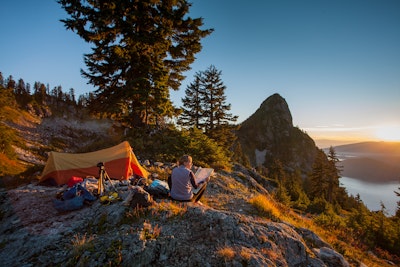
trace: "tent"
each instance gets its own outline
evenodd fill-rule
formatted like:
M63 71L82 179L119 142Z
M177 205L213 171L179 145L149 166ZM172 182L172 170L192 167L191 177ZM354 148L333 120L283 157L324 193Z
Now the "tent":
M84 178L88 176L99 177L99 170L98 163L103 162L105 170L110 178L121 180L127 180L134 174L147 178L148 173L139 163L130 145L126 140L118 145L93 152L74 154L68 153L50 152L46 165L39 180L41 182L51 178L59 185L66 184L71 177L80 177Z

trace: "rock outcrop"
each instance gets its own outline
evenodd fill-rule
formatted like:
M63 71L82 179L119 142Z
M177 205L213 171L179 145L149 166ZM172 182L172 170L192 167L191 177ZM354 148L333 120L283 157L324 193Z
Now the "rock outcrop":
M241 124L237 132L238 140L240 142L242 150L249 158L252 165L270 167L274 159L279 159L287 171L299 170L305 174L310 171L317 152L316 146L313 140L305 133L293 125L292 118L287 102L278 94L274 94L266 99L255 112Z

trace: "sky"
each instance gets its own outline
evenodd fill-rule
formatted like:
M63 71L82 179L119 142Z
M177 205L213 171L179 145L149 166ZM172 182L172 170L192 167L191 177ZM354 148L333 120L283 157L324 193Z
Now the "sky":
M354 141L400 141L400 0L251 0L247 1L229 0L193 0L189 15L194 18L203 17L203 29L213 28L214 32L202 40L203 50L198 54L179 91L171 93L171 99L178 108L187 85L193 81L195 72L204 71L212 65L222 72L221 78L226 88L227 103L231 104L231 114L239 116L239 123L251 116L269 96L278 93L286 100L293 118L293 124L309 134L315 140L324 139ZM86 69L82 56L90 51L90 45L73 32L66 30L60 20L68 17L55 0L4 0L1 5L0 14L1 19L0 70L5 78L12 75L15 81L21 78L32 86L37 81L49 85L51 89L60 85L65 93L74 88L76 96L95 90L80 74L80 69Z

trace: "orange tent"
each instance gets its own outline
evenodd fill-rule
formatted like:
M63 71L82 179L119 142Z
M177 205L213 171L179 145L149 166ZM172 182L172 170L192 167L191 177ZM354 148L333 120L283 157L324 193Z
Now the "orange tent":
M113 147L93 152L74 154L68 153L50 152L46 165L39 180L41 182L51 178L59 185L66 184L71 177L83 177L90 176L99 177L99 170L98 163L103 162L106 171L109 177L113 179L123 180L127 180L134 174L146 178L149 174L139 163L130 145L126 140L120 144Z

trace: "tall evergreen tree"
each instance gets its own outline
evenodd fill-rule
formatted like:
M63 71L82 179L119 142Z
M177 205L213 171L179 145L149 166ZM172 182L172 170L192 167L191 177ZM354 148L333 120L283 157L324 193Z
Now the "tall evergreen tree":
M47 90L46 86L42 83L38 82L35 82L34 87L34 97L37 102L41 104L45 101L47 94Z
M202 104L201 97L203 93L201 85L201 72L197 72L194 77L194 81L188 85L185 91L185 96L182 100L183 107L182 108L182 112L178 118L178 122L181 126L190 128L194 126L198 129L202 129L204 125L203 113L204 113Z
M29 90L29 84L25 85L25 83L23 79L19 79L15 89L15 97L19 104L23 105L23 106L31 100L31 98Z
M281 183L284 184L286 180L286 174L284 170L282 162L278 159L274 159L269 170L269 172L268 176L272 179L276 181L277 183Z
M326 200L330 203L333 203L335 199L336 200L338 192L339 185L340 171L339 166L336 165L340 162L333 147L331 146L329 149L328 156L327 154L328 160L328 173L327 177L328 181L327 180L328 186L327 196Z
M16 82L12 76L10 75L7 82L7 86L5 86L9 89L12 89L13 93L16 87Z
M251 168L250 160L249 160L248 156L244 154L241 146L240 142L234 142L232 149L232 161L238 162L246 167Z
M29 95L31 95L31 87L30 83L27 83L26 86L26 93Z
M186 96L182 99L183 105L182 109L183 111L179 119L178 123L183 126L194 126L202 131L221 145L228 148L232 147L236 139L234 132L236 126L230 123L237 121L237 117L227 112L231 109L231 105L226 103L226 97L225 92L226 88L221 79L221 72L216 69L212 64L207 70L196 73L194 82L190 84L185 92Z
M222 71L217 70L215 66L211 65L207 70L203 72L202 79L202 85L204 89L203 100L203 106L204 114L206 121L206 132L214 130L218 126L226 125L237 120L237 116L233 116L232 114L227 112L231 109L231 105L226 103L226 96L225 92L226 88L221 79Z
M287 184L287 176L284 170L282 162L278 159L274 159L271 165L271 167L269 171L269 175L271 179L275 180L277 184L277 189L275 193L275 197L282 203L286 205L290 205L290 198L289 193L286 186Z
M74 105L75 104L76 104L75 92L74 88L70 88L69 92L69 96L70 98Z
M40 83L41 82L35 82L34 84L34 88L33 95L35 95L39 93Z
M313 199L318 197L323 199L332 204L335 203L340 203L340 198L345 197L345 190L340 190L339 186L340 170L337 164L339 160L332 146L329 150L328 156L320 149L315 160L312 168L312 172L309 178L309 186L308 190L310 194L310 198Z
M237 128L232 123L237 121L238 116L234 116L229 112L231 108L231 104L226 103L226 96L225 92L226 88L221 79L222 71L217 70L215 66L211 65L204 73L202 81L204 89L204 104L203 108L206 122L205 123L206 134L211 138L215 140L220 144L228 148L232 147L236 140L236 136L233 131Z
M196 53L201 51L201 39L210 34L212 29L203 30L199 29L203 25L202 18L192 18L188 15L191 4L186 0L143 0L139 1L123 0L97 1L58 0L70 17L62 21L68 29L74 31L87 42L93 44L92 53L85 55L85 62L89 70L80 72L97 88L94 106L115 113L121 112L118 108L122 102L124 106L128 105L130 114L124 116L131 119L130 123L134 125L140 125L149 124L153 117L171 116L175 111L169 98L169 89L178 90L181 82L184 78L182 73L190 69L190 64L194 62Z
M23 80L24 79L19 79L15 89L15 94L20 96L24 94L26 92L26 88L25 83Z
M329 181L327 172L326 155L322 150L318 150L318 152L312 167L312 171L309 179L308 188L310 199L320 198L327 199L329 185L328 181Z

